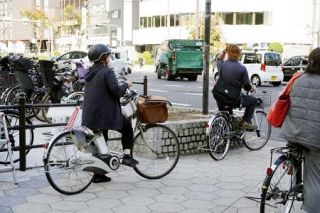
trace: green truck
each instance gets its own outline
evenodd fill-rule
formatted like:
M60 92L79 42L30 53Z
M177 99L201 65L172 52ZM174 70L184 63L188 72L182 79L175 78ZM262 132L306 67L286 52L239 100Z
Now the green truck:
M188 78L189 81L197 81L197 76L202 74L203 66L203 42L200 40L191 40L173 39L165 42L159 47L157 51L156 62L156 73L159 80L163 76L168 80L173 80L178 77L183 78Z

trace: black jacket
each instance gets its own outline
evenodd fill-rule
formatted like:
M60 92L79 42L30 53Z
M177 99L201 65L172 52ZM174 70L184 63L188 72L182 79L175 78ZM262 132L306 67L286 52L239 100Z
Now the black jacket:
M122 116L120 103L119 98L124 95L129 85L125 83L120 86L117 80L113 71L99 63L95 63L92 67L91 66L85 76L85 87L83 107L82 121L82 125L93 129L108 130L106 129L115 130L121 130L123 120Z

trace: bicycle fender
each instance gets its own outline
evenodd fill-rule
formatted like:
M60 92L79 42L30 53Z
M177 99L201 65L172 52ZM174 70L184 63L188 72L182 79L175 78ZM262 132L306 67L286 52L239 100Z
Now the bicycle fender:
M47 147L43 154L43 159L44 161L47 157L48 150L49 150L54 140L62 134L66 133L67 132L71 132L74 130L70 129L66 129L64 130L58 134L52 137L49 142Z
M208 127L206 129L206 134L208 137L209 133L210 127L213 121L216 117L216 115L211 117L210 118L208 122L207 121Z

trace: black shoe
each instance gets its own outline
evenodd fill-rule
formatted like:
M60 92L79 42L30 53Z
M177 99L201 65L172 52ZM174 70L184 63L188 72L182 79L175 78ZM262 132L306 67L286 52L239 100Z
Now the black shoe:
M99 174L95 173L93 177L93 183L109 182L111 181L111 178L105 175L101 174Z
M136 160L134 159L133 159L131 155L124 155L123 159L122 160L122 164L130 167L134 167L140 163Z

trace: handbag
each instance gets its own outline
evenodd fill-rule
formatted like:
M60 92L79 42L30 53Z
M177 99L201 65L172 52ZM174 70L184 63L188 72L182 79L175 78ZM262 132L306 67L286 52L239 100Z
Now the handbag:
M270 109L268 113L266 118L269 123L274 127L279 129L282 125L284 121L290 106L290 93L293 85L296 79L302 75L302 73L300 72L296 72L289 81L281 94L273 105Z
M241 90L235 86L226 82L227 81L223 80L222 73L222 68L220 72L220 76L217 81L217 82L213 88L212 91L214 98L218 101L220 101L224 103L232 105L238 101L240 97L240 94Z

